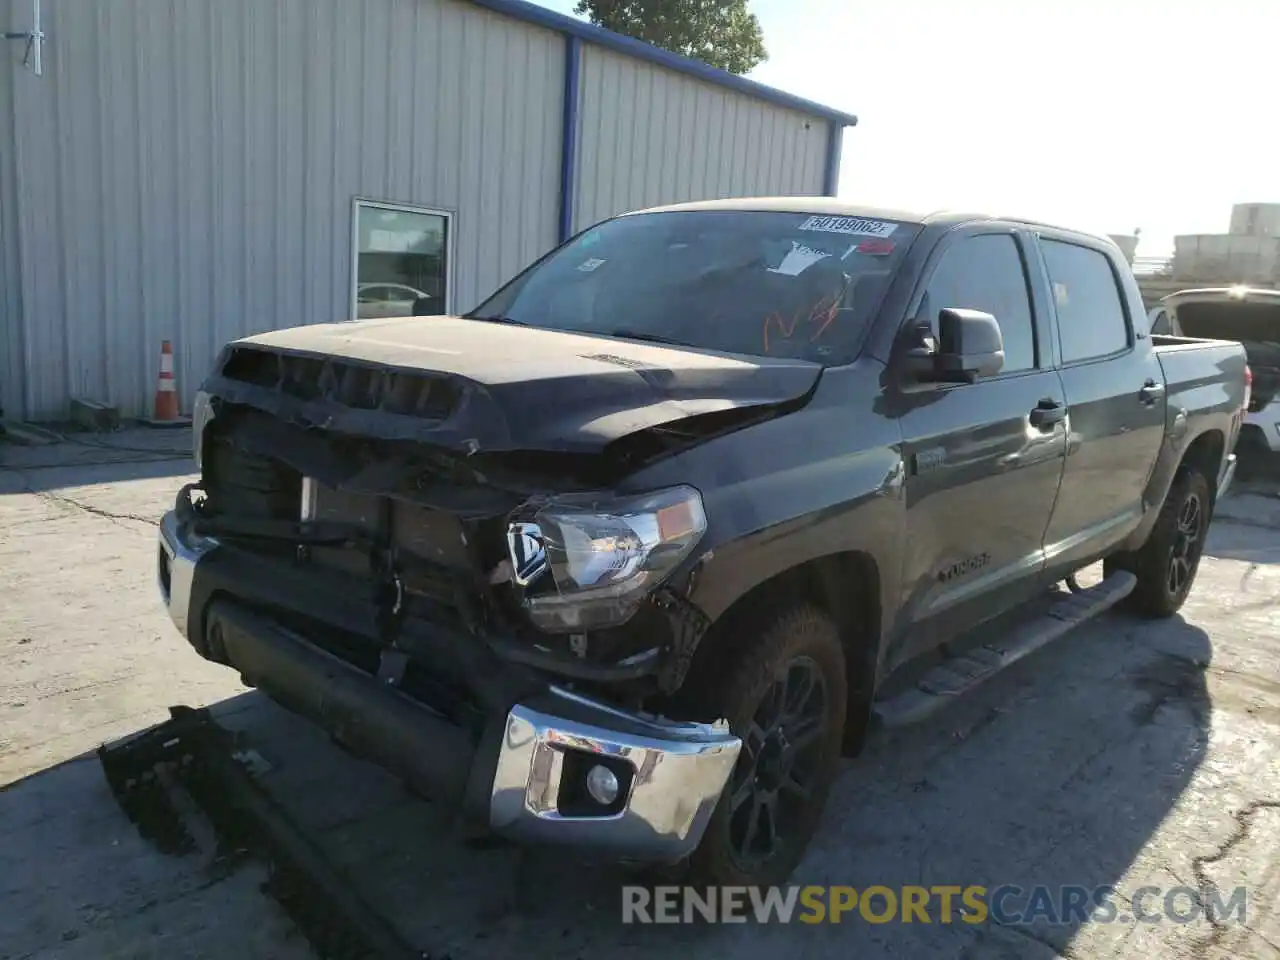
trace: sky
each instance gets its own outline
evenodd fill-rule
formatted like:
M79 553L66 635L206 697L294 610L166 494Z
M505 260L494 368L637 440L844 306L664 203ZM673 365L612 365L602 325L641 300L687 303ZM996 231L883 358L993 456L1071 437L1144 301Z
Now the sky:
M1233 202L1280 202L1280 55L1280 3L1271 0L806 0L748 0L761 23L769 59L748 75L754 80L857 114L860 124L845 131L839 195L854 202L923 210L949 208L1025 217L1107 234L1141 231L1140 256L1170 253L1174 234L1226 232ZM545 6L570 14L576 0L538 0Z

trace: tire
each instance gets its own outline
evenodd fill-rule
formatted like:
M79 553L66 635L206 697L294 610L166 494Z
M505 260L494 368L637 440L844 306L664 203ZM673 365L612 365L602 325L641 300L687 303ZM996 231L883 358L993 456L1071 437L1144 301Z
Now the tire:
M1137 576L1137 584L1127 600L1129 610L1149 618L1167 618L1175 614L1183 605L1193 585L1202 553L1213 506L1211 487L1204 475L1194 467L1184 465L1177 474L1146 543L1137 551L1108 559L1104 565L1104 574L1119 569L1128 570Z
M803 603L754 619L758 632L725 637L721 660L711 669L702 670L696 689L689 691L700 713L727 718L733 731L743 739L743 749L700 843L687 865L686 877L697 884L759 886L784 883L798 865L819 822L832 783L839 768L848 689L844 651L838 629L829 616L811 604Z

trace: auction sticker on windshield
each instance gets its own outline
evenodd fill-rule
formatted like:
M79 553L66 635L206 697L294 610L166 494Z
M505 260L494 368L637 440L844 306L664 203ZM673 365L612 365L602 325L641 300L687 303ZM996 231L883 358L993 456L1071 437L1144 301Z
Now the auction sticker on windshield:
M896 229L897 223L854 217L828 216L812 216L799 226L798 230L823 232L859 236L869 236L883 238L889 237Z

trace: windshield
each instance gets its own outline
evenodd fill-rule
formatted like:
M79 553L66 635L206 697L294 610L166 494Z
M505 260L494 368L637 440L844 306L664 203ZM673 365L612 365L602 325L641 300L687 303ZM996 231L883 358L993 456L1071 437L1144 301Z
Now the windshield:
M670 211L622 216L591 228L518 276L468 316L567 331L655 341L740 354L808 359L830 365L851 361L861 334L878 307L893 272L919 226L857 217L745 211Z

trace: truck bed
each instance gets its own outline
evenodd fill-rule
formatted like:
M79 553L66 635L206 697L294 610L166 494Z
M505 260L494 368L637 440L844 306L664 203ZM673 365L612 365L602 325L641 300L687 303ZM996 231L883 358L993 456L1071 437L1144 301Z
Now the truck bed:
M1244 396L1244 372L1246 357L1239 344L1233 341L1166 335L1152 335L1153 346L1165 377L1167 403L1171 410L1181 410L1194 417L1219 412L1232 412L1240 409Z

